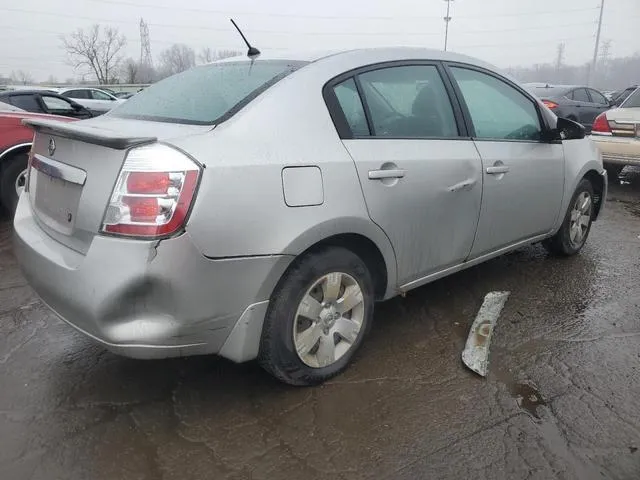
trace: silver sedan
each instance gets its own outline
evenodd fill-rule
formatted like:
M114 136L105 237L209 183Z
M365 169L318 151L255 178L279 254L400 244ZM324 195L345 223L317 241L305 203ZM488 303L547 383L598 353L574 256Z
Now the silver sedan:
M578 254L604 205L607 183L600 156L580 125L557 117L520 86L477 59L445 52L400 47L335 52L238 57L195 68L155 84L100 118L69 124L48 120L29 121L36 131L26 187L15 215L16 254L29 281L44 302L66 322L117 353L142 359L195 354L218 354L237 362L256 359L277 378L295 385L317 384L345 369L371 327L374 304L525 245L541 241L555 255Z

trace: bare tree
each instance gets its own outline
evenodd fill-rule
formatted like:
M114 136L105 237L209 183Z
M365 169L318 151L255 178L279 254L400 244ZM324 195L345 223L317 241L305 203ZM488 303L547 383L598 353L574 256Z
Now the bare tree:
M127 58L129 59L125 60L122 66L122 72L121 77L124 83L133 84L138 81L138 76L140 68L140 64L132 58Z
M214 61L215 57L215 55L214 50L209 47L203 47L198 57L199 61L202 63L210 63Z
M222 49L224 50L220 50L216 51L216 58L218 59L222 59L237 56L242 55L242 52L234 50Z
M17 71L12 71L10 77L12 83L18 83L24 85L35 82L31 74L27 72L22 70Z
M126 44L126 38L116 28L106 27L102 31L100 25L95 24L86 31L80 29L66 37L63 37L63 43L69 57L70 64L77 68L84 68L89 70L100 84L115 83L122 58L120 53Z
M160 55L161 69L163 74L167 76L179 73L195 66L195 51L189 46L182 44L175 44L163 51Z
M241 52L233 50L214 50L209 47L204 47L198 57L199 61L202 63L209 63L219 59L222 59L236 56L241 55Z

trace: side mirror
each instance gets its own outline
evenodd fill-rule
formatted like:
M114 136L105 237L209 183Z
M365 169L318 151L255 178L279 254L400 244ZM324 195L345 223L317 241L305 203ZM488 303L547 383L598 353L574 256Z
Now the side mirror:
M557 139L564 140L582 139L585 138L586 132L585 127L581 124L572 120L560 117L558 117L556 131L557 135Z

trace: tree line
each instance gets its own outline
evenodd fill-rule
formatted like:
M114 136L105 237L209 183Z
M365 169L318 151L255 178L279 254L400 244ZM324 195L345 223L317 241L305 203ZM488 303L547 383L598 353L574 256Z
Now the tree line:
M184 44L175 44L166 49L159 54L157 66L142 63L134 58L124 58L123 52L127 42L126 37L113 27L102 27L96 24L87 29L79 29L61 39L67 55L68 62L76 71L88 74L100 84L135 83L151 83L166 77L189 69L195 66L197 62L208 63L218 59L239 55L242 52L230 50L215 50L209 47L203 48L198 55L194 49Z
M631 56L600 60L596 65L595 73L591 75L590 85L602 90L616 90L623 89L629 86L640 84L640 52ZM518 67L508 69L509 73L521 82L545 82L551 84L584 85L590 75L591 64L575 65L549 64L537 64L530 67Z

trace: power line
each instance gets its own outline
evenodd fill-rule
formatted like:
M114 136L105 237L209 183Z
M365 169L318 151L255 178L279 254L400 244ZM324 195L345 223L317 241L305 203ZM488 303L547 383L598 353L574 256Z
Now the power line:
M336 32L302 31L297 32L291 31L255 29L250 31L257 33L263 33L279 35L300 35L323 36L333 36L337 35L348 36L438 36L441 34L434 32L409 32L403 31L381 32ZM13 11L34 14L38 14L56 16L64 18L70 18L117 23L136 25L140 26L137 20L118 20L106 19L99 17L92 17L55 12L48 12L11 8L0 8L0 11ZM472 30L460 33L467 34L498 33L512 31L535 30L555 29L575 26L592 25L594 22L583 22L561 25L550 25L490 30ZM147 25L163 28L169 28L194 29L210 31L227 32L232 31L228 28L220 28L208 26L169 24L157 23L147 23ZM27 29L20 27L12 27L18 30Z
M389 16L372 16L360 15L356 16L334 15L308 15L284 13L242 11L230 11L177 6L172 6L152 4L118 0L89 0L98 3L157 9L163 9L217 14L230 16L237 15L272 17L301 18L312 19L341 20L362 20L360 19L373 20L424 19L438 19L441 17L435 16L397 15ZM484 18L539 15L566 13L594 10L599 7L585 7L569 9L531 12L498 14L487 16L481 15L461 16L458 18Z

